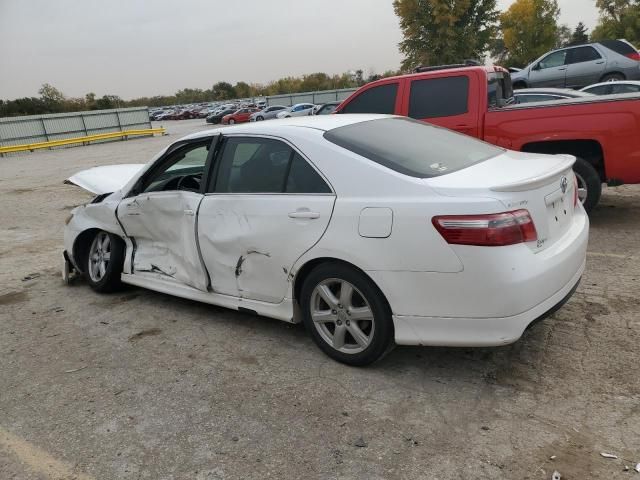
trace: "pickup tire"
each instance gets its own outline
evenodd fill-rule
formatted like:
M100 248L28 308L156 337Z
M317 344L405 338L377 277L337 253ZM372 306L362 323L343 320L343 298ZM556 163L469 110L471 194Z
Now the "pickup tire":
M602 190L602 182L598 173L594 167L588 162L581 158L577 158L573 168L577 178L579 199L588 214L592 210L599 201Z

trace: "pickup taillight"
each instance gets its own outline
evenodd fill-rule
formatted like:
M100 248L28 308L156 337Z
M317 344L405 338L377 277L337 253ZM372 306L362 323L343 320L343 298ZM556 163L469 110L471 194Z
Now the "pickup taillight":
M483 246L504 246L533 241L537 241L537 233L534 223L528 210L522 209L513 211L493 214L471 215L449 215L433 217L432 222L434 226L442 236L449 244Z

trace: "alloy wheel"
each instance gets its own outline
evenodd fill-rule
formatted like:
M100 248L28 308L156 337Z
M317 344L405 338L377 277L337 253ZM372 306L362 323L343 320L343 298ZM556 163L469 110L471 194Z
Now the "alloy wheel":
M89 263L88 268L91 279L95 282L100 282L105 277L111 257L111 243L109 235L105 232L99 232L95 237L91 245L89 253Z

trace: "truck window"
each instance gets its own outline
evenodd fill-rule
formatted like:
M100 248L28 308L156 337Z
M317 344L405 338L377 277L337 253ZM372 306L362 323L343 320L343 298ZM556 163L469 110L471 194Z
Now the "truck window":
M469 83L467 75L452 77L418 80L412 81L411 86L409 105L409 117L419 119L453 116L463 114L468 112L468 95Z
M340 112L346 114L355 113L395 114L396 99L398 88L398 83L391 83L369 88L351 100Z

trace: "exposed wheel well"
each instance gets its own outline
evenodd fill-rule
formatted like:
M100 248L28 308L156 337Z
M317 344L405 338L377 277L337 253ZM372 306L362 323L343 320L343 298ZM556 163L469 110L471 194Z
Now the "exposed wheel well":
M534 142L523 145L522 152L528 152L548 154L569 154L583 159L588 162L595 168L599 175L602 182L606 182L606 175L604 165L604 154L601 146L596 140L561 140L563 141Z
M93 228L84 231L78 235L74 243L72 255L74 260L80 271L84 273L87 256L93 239L96 234L102 230L97 228ZM120 241L125 242L120 237L116 235Z
M322 257L311 260L302 266L295 275L293 289L294 300L299 302L302 286L306 278L316 266L326 263L337 263L345 265L362 273L370 280L379 292L382 298L391 311L389 303L382 291L376 283L366 272L349 262L331 257Z

